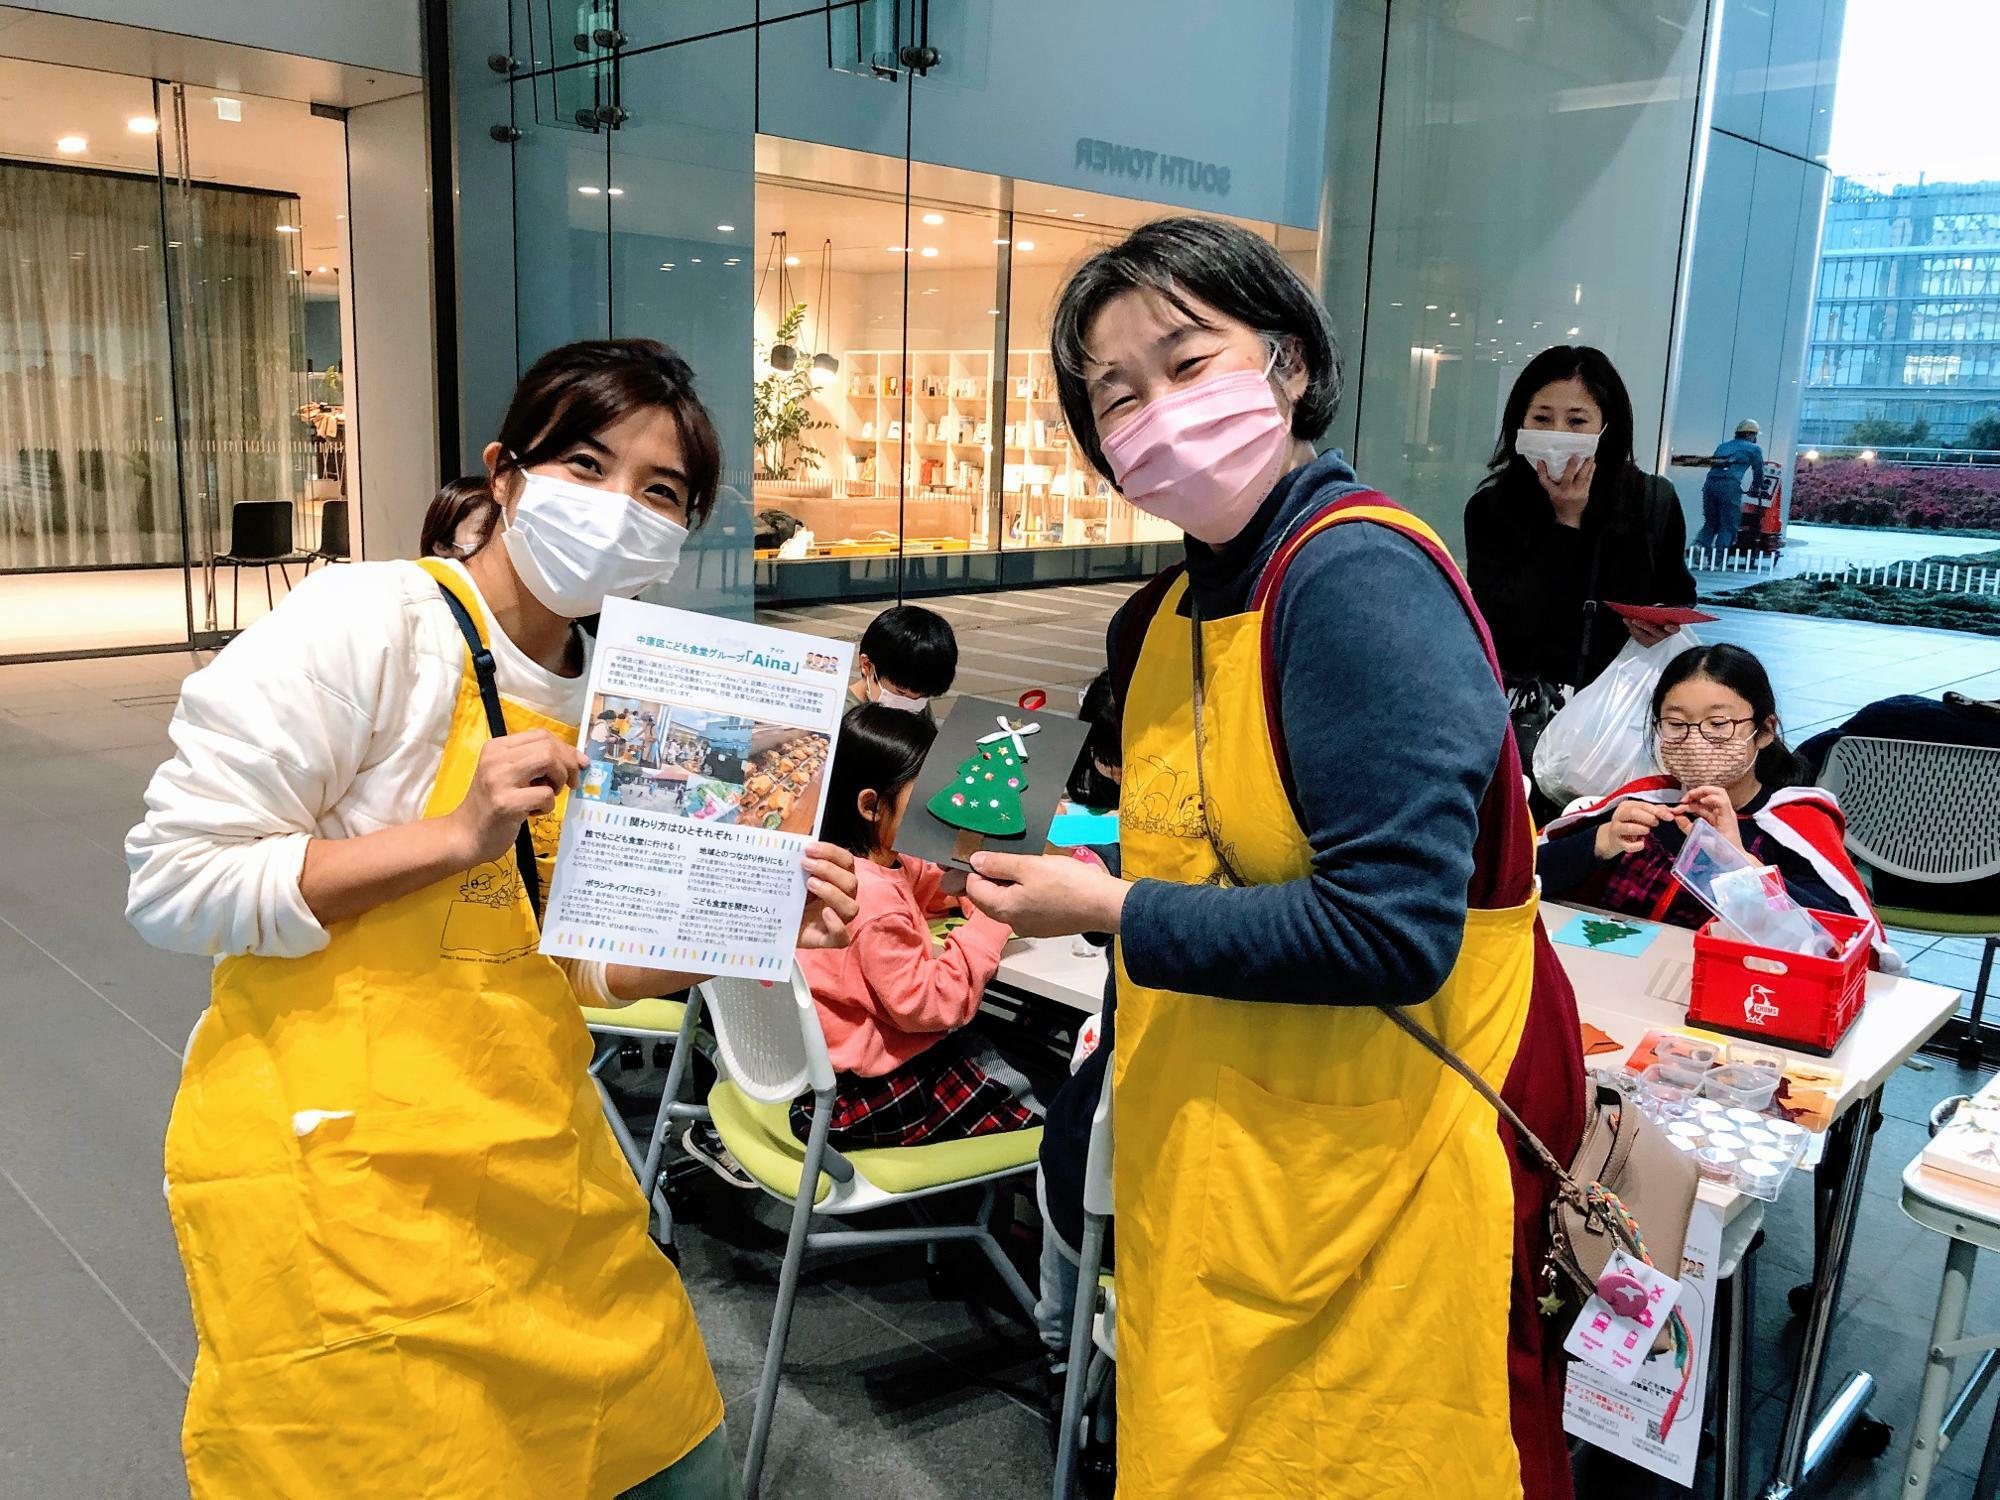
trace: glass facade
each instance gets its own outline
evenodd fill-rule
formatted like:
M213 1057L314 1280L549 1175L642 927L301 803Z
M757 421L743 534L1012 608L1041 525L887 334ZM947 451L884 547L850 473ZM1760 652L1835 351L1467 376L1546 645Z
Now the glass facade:
M321 545L327 502L344 500L345 423L340 394L339 223L346 205L342 125L291 101L199 94L180 84L0 58L0 95L49 101L0 119L0 374L0 659L208 643L268 606L255 569L239 602L240 573L215 566L243 542L298 557Z
M1049 312L1065 274L1095 247L1160 214L1186 209L1229 215L1276 242L1310 276L1315 268L1330 31L1326 9L1312 0L1267 0L1240 14L1176 0L1172 23L1137 34L1111 9L1036 0L835 3L763 21L748 0L657 8L515 0L507 12L466 2L452 13L460 160L462 458L469 464L493 430L515 374L547 347L578 337L647 336L667 341L693 364L725 445L727 493L666 597L686 607L741 612L752 604L1146 574L1178 534L1132 509L1082 463L1063 426L1048 353ZM486 230L513 245L503 267Z
M1972 421L2000 408L2000 183L1902 185L1885 192L1842 179L1828 205L1806 370L1807 386L1801 420L1801 442L1835 446L1849 441L1855 423L1872 421L1921 430L1916 446L1961 444Z

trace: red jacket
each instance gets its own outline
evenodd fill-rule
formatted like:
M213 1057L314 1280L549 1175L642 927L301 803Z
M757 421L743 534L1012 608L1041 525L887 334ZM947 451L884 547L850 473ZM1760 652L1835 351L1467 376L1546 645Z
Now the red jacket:
M977 1011L984 990L998 967L1009 929L941 891L943 870L929 862L902 855L894 869L863 858L857 861L859 915L849 924L851 942L845 949L800 951L797 958L812 990L835 1071L866 1077L885 1076L923 1052L944 1034L966 1025ZM970 920L949 934L941 949L930 934L929 919L963 910Z

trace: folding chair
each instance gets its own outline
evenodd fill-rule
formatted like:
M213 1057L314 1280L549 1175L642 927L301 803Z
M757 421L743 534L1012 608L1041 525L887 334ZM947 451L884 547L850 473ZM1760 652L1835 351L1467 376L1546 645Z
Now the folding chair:
M1031 1322L1037 1298L1013 1267L992 1230L1002 1183L1033 1171L1042 1137L1041 1127L927 1145L839 1151L827 1145L835 1080L815 1005L804 975L795 968L788 982L719 977L702 986L723 1076L708 1095L712 1125L738 1161L769 1194L792 1205L791 1220L743 1475L745 1500L756 1500L804 1254L810 1249L969 1241L983 1252ZM910 1202L970 1185L986 1188L972 1221L871 1230L810 1231L813 1213L839 1217ZM814 1097L808 1142L801 1146L789 1123L790 1105L808 1087Z
M1078 1452L1083 1445L1092 1409L1103 1392L1115 1354L1115 1295L1108 1291L1103 1328L1097 1327L1099 1285L1107 1223L1112 1214L1112 1086L1107 1071L1093 1117L1087 1149L1083 1194L1083 1233L1079 1256L1077 1291L1072 1313L1054 1483L1054 1500L1070 1500L1075 1484ZM1053 1226L1045 1225L1044 1233L1054 1233Z
M672 1245L673 1223L665 1192L665 1174L662 1163L670 1131L677 1123L709 1119L707 1106L681 1098L693 1051L698 1048L699 991L688 1000L653 998L614 1008L583 1007L582 1016L598 1047L590 1071L611 1129L647 1196L657 1222L656 1237L663 1246ZM602 1076L628 1040L650 1043L670 1042L674 1049L656 1117L645 1144L641 1146L631 1132Z
M1938 886L1963 884L2000 874L2000 749L1843 735L1828 756L1819 784L1836 795L1846 818L1846 847L1864 865L1912 881ZM1886 927L1985 940L1967 1028L1958 1056L1962 1065L1980 1065L1980 1029L1996 951L2000 946L2000 913L1966 914L1877 904L1876 915Z

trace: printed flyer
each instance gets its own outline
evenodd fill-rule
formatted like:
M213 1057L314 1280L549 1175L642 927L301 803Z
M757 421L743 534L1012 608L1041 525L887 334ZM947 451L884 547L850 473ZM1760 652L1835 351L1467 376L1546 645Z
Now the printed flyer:
M1685 1486L1693 1484L1707 1399L1716 1276L1720 1268L1722 1222L1717 1208L1697 1200L1687 1233L1677 1308L1687 1323L1692 1343L1688 1357L1678 1360L1672 1350L1648 1357L1635 1376L1612 1375L1580 1360L1569 1365L1564 1416L1564 1431Z
M849 644L632 601L611 598L600 619L580 744L590 759L565 813L540 948L544 954L681 970L770 978L788 973L806 897L799 859L820 828L824 787L845 704L852 649Z

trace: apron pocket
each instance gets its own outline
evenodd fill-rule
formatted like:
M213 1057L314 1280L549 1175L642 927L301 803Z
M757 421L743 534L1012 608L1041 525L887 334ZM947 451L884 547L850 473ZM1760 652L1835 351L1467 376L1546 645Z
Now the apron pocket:
M1356 1107L1283 1098L1224 1065L1219 1071L1214 1132L1207 1173L1198 1267L1202 1279L1279 1306L1313 1311L1325 1304L1342 1286L1392 1221L1408 1188L1405 1162L1408 1133L1405 1105L1395 1098Z
M168 1202L181 1253L199 1345L224 1365L315 1348L321 1340L312 1285L301 1250L298 1189L289 1171L276 1176L168 1183Z
M482 1173L481 1150L468 1139L464 1119L446 1119L440 1111L397 1108L377 1102L376 1108L357 1113L305 1112L295 1118L306 1204L310 1268L323 1343L330 1346L383 1331L470 1300L491 1288L474 1223Z

